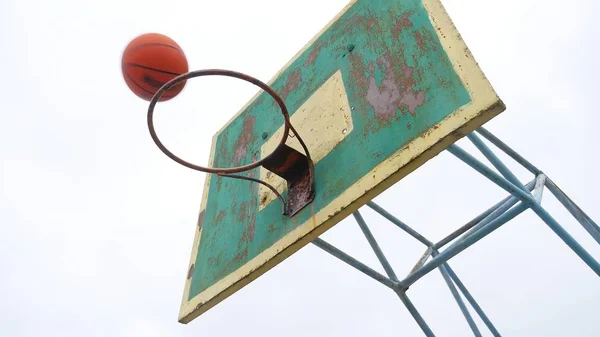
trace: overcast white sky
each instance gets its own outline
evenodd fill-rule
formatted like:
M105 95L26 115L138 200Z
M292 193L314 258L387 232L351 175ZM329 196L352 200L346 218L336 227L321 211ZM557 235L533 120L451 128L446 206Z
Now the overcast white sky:
M60 336L276 336L422 336L419 329L394 293L311 245L189 325L178 324L177 319L204 176L173 163L153 145L145 123L147 104L134 96L125 85L120 72L120 55L128 40L149 30L170 35L184 48L192 69L215 67L235 69L268 81L349 0L145 1L3 0L0 4L0 61L4 68L0 104L0 335L15 337ZM600 10L598 1L518 0L445 0L445 5L472 51L509 109L486 126L543 170L598 222L600 218L597 171L600 118L598 114L598 24L592 20ZM449 262L504 336L599 336L596 305L600 302L600 281L531 211L526 213ZM448 154L440 155L376 200L432 240L438 240L505 196L502 191ZM174 151L199 163L206 163L212 135L255 92L255 88L231 80L191 81L181 97L158 107L156 124L161 136ZM409 296L438 336L468 336L470 331L438 272L434 271L410 288ZM367 209L363 214L400 275L406 275L424 248ZM326 239L381 271L376 259L351 218L324 235ZM546 191L544 201L551 213L599 260L600 248ZM526 171L516 171L525 182L532 178Z

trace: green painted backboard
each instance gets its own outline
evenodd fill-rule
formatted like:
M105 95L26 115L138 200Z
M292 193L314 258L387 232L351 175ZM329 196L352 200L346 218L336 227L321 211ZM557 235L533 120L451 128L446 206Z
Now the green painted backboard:
M268 83L285 99L292 123L307 144L315 164L315 200L293 217L282 216L282 205L271 191L256 183L211 175L207 176L179 319L183 323L189 322L286 258L464 135L473 130L504 110L504 106L478 66L438 0L354 0ZM253 162L272 151L280 138L283 121L279 108L273 99L260 91L213 139L210 165L219 168L238 166ZM285 182L261 168L245 173L273 184L285 196ZM287 144L301 150L293 137Z

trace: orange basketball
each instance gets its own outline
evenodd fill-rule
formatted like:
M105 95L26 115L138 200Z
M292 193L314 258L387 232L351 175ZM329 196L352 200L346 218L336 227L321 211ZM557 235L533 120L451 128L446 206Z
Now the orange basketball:
M129 88L139 97L145 100L150 101L154 95L166 82L179 75L188 72L188 63L184 53L178 44L173 40L165 35L154 33L147 33L139 36L130 42L124 50L122 58L122 70L125 81ZM165 101L171 99L181 92L185 85L185 80L164 93L159 101Z

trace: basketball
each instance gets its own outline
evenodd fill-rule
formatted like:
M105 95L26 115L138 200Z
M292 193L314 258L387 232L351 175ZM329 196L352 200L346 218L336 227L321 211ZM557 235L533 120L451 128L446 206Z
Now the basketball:
M188 72L188 63L185 54L179 45L172 39L164 35L156 33L147 33L139 36L132 40L126 47L122 56L122 68L123 76L128 87L139 97L147 101L151 101L155 93L168 81L181 74ZM185 85L185 80L164 93L159 101L165 101L171 99L180 93Z

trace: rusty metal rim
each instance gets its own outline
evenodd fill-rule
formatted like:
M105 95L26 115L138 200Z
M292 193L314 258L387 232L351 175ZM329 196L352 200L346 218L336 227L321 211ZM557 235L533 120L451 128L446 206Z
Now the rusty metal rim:
M248 75L235 71L220 69L207 69L203 70L193 71L177 76L166 83L156 92L151 101L148 109L147 120L149 130L153 140L160 150L173 160L182 165L192 169L208 173L219 174L225 175L229 173L235 173L247 171L262 165L262 163L270 159L277 149L265 157L253 163L242 166L230 168L215 168L205 167L188 162L182 159L167 149L161 142L156 133L153 120L154 108L164 93L180 82L192 78L204 76L223 76L237 78L253 84L257 86L269 94L278 104L284 117L284 131L278 147L284 144L288 138L290 129L298 139L306 153L306 156L310 159L307 147L291 125L287 108L281 97L268 85L261 81Z
M289 113L285 104L282 99L270 86L255 78L242 73L229 70L219 69L207 69L203 70L194 71L179 75L166 83L155 93L151 101L148 109L147 122L151 137L160 150L175 162L192 169L225 177L256 182L266 186L273 192L282 203L284 216L288 214L288 208L282 195L272 186L265 182L255 178L231 174L232 173L243 172L260 166L274 155L280 147L284 145L289 135L290 130L294 134L304 151L309 163L309 174L312 180L314 169L311 157L307 146L293 126L290 121ZM242 166L230 168L212 168L196 165L186 161L177 156L166 148L159 139L155 131L153 119L155 107L162 95L177 84L185 80L192 78L213 75L231 77L243 80L251 83L257 86L269 94L277 103L281 107L281 112L284 118L284 131L281 139L277 147L268 155L260 160L250 164Z

